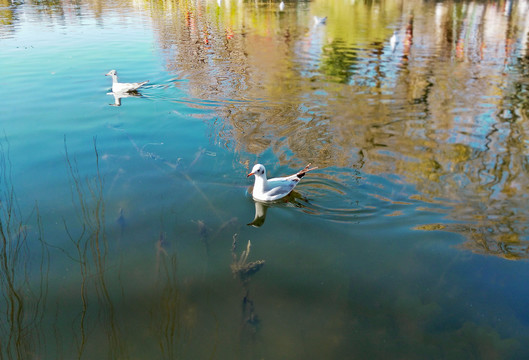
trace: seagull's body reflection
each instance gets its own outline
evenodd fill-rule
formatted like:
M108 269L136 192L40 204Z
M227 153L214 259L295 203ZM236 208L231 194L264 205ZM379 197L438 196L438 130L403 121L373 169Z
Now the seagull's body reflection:
M114 97L114 103L108 105L112 106L121 106L121 100L122 98L135 97L142 97L142 95L137 91L131 91L129 92L110 92L106 94L109 95L113 95Z
M279 200L275 201L265 202L254 200L255 208L255 215L253 221L246 225L256 227L260 227L264 224L267 214L268 208L273 207L285 206L288 202L296 207L306 207L298 201L300 199L306 201L306 199L299 193L293 190L289 195Z
M255 216L252 222L248 223L247 225L251 226L258 227L262 226L264 223L266 218L266 214L269 206L262 202L256 201L255 202Z

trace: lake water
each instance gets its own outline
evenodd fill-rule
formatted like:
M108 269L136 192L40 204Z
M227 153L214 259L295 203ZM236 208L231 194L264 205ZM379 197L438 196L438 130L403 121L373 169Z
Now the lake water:
M508 359L529 358L529 65L529 1L374 1L250 2L229 0L135 1L120 0L38 1L0 0L0 155L0 359L16 359ZM255 163L264 163L270 176L288 175L311 163L319 169L309 173L286 201L270 205L254 203L247 174ZM114 98L107 72L113 68L124 82L149 81L134 97ZM327 16L326 22L318 25L313 18Z

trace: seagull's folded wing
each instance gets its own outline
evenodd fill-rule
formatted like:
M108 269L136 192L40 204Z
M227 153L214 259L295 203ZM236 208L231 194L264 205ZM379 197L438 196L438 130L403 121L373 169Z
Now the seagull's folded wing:
M282 187L276 187L266 192L266 196L270 197L274 197L276 196L285 194L285 193L290 190L286 190L286 188Z
M292 181L280 181L276 183L272 181L272 185L275 186L266 192L266 196L272 197L280 195L285 195L288 193L295 187L296 183Z

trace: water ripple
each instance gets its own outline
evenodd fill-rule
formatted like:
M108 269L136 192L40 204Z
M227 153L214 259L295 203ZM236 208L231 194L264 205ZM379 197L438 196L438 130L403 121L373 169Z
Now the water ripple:
M320 172L316 171L308 178L303 180L297 190L301 195L296 198L296 204L302 211L336 222L360 222L370 218L376 219L377 216L399 216L408 214L421 208L425 208L425 200L417 196L410 196L411 189L397 180L363 174L357 170L333 168L327 168Z

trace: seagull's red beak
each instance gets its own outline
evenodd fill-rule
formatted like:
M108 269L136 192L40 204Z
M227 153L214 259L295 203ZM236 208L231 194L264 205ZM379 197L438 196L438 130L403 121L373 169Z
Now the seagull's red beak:
M249 177L255 174L252 172L248 174L247 177Z

